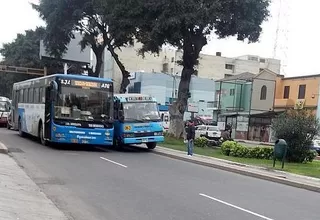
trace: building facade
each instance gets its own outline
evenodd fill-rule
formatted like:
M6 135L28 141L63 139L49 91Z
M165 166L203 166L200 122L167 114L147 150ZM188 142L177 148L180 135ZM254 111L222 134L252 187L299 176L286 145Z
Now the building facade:
M128 93L141 93L150 95L156 98L156 99L161 106L169 106L177 97L178 93L178 86L180 82L180 75L173 75L162 73L154 73L136 72L132 74L131 82L128 89ZM215 96L215 85L214 81L193 76L190 83L190 89L191 97L189 98L189 102L196 106L197 111L195 115L200 117L211 118L213 117L213 111L216 107ZM186 112L185 119L189 119L191 116L191 112Z
M222 131L224 130L226 124L230 124L232 128L232 138L239 139L247 139L257 141L269 141L271 132L270 126L271 124L271 119L270 115L273 111L275 93L277 74L267 69L264 69L258 74L247 72L219 80L216 83L216 98L218 101L218 108L215 112L218 117L218 125Z
M318 107L320 105L319 100L320 75L307 75L309 76L288 77L278 76L277 79L275 102L274 108L279 111L284 110L289 108L304 109L308 109L314 111L318 118L320 118L320 111Z
M231 76L240 74L244 72L249 72L257 74L262 70L266 68L277 74L280 74L280 69L281 65L280 60L249 55L242 56L233 58L223 57L220 51L215 54L217 55L212 55L200 54L199 63L198 67L196 67L198 77L216 80ZM177 62L182 59L182 51L173 49L169 47L163 47L159 54L160 55L150 54L146 53L144 58L138 55L138 50L142 45L136 42L134 46L125 47L116 51L124 65L129 72L147 72L151 73L154 72L158 73L160 72L175 75L181 75L182 70L182 66L178 65ZM115 89L119 89L122 77L121 72L111 55L109 51L106 50L104 56L104 63L102 76L106 78L112 78L114 81Z

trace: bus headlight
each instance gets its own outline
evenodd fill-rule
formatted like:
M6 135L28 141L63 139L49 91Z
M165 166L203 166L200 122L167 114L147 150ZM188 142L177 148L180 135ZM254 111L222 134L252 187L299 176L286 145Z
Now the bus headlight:
M154 136L163 136L163 132L154 132Z

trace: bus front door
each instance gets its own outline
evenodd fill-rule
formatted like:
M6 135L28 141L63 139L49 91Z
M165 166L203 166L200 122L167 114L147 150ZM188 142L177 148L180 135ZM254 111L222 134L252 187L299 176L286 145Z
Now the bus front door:
M53 112L52 109L52 101L50 97L51 95L51 91L50 87L46 87L45 94L45 114L44 131L44 135L46 139L51 140L51 127L53 115L52 117L51 113Z

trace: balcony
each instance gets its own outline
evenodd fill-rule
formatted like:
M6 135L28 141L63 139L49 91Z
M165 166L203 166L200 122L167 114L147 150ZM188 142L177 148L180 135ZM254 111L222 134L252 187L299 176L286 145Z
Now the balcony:
M295 101L291 99L275 99L274 106L276 108L283 108L294 107L295 105Z
M310 108L317 107L317 100L315 99L275 99L274 106L274 108L298 108L296 109L305 108Z

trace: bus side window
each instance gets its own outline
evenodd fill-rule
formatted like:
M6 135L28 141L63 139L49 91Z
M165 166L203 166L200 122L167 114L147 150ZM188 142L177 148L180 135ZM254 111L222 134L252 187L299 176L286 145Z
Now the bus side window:
M23 103L28 103L28 89L23 89Z
M18 103L21 102L23 102L24 93L22 88L20 91L19 89L19 94Z
M43 91L43 87L40 88L39 97L39 103L43 103L44 92Z
M35 103L39 103L39 95L40 97L39 92L39 88L35 88L34 91L34 96L33 94L34 102Z
M34 100L33 97L34 99L33 95L33 91L34 89L33 88L29 88L28 93L28 102L30 103L34 103Z

